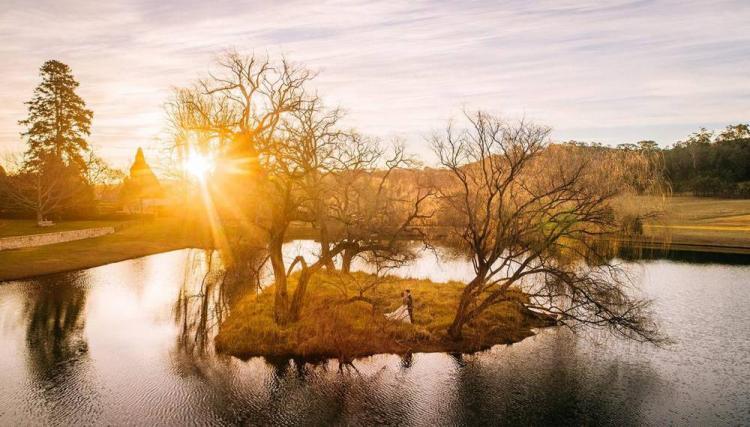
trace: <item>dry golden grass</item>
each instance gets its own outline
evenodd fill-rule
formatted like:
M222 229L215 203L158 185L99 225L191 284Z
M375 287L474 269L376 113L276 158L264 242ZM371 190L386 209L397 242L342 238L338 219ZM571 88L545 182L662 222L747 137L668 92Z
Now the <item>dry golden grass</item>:
M657 219L648 221L644 226L644 241L656 244L669 244L674 249L691 249L712 252L728 252L750 253L750 200L679 196L665 199L646 197L636 197L628 202L646 210L656 208L664 211L664 215Z
M319 358L334 357L345 359L380 353L397 353L441 351L474 352L494 345L516 342L532 334L531 329L549 324L514 303L503 303L493 307L477 320L466 327L463 340L459 342L449 341L446 331L452 319L463 284L455 282L438 284L425 280L402 279L390 277L366 294L370 301L353 301L352 297L358 295L357 285L373 278L363 273L354 273L350 276L339 273L321 273L312 279L306 305L299 321L284 327L278 326L273 319L273 286L258 295L248 295L235 304L228 319L222 324L216 340L217 350L242 357L258 356ZM401 303L400 294L405 289L410 289L414 298L415 325L386 320L383 314L397 308ZM521 292L514 292L514 297L520 301L526 297ZM295 280L294 276L289 283L293 288Z

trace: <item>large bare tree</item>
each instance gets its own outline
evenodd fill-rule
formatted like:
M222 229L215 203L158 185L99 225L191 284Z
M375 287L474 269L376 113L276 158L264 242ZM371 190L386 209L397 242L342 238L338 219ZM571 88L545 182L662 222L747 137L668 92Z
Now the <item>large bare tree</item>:
M607 328L627 337L642 341L659 341L661 337L649 314L648 302L639 298L632 292L627 275L610 260L603 240L621 231L612 203L628 186L616 166L597 163L580 148L548 145L549 129L523 121L512 123L483 112L465 113L467 127L458 129L451 125L444 134L433 137L433 146L441 164L447 171L438 187L441 204L440 222L449 225L449 235L454 244L472 258L475 276L464 289L448 334L455 339L461 338L464 325L481 315L490 306L505 301L514 301L509 292L512 287L522 288L531 298L528 308L554 316L568 325L588 324Z
M326 110L317 99L308 102L284 124L285 135L276 148L275 163L273 197L284 196L283 209L276 210L271 222L284 225L294 222L306 223L316 229L321 251L309 262L302 256L296 257L286 268L286 277L296 268L300 269L295 289L289 303L288 320L295 321L300 316L311 277L323 268L334 269L334 260L341 255L344 270L348 271L352 255L365 253L378 262L404 263L408 256L401 241L424 216L423 201L431 194L431 190L405 191L387 178L409 163L402 146L396 146L392 154L382 149L376 141L363 137L354 131L344 131L339 127L340 110ZM282 272L281 242L270 242L271 258L278 286Z
M217 209L239 219L241 224L253 224L265 231L276 282L275 312L279 322L288 320L288 296L285 268L281 249L290 221L290 216L297 208L296 198L292 195L293 185L279 178L279 172L285 166L277 161L283 141L282 125L287 117L300 110L305 102L314 98L305 91L305 85L313 76L312 72L283 59L276 61L261 55L242 55L236 52L228 52L217 58L216 67L207 78L199 81L191 87L177 90L168 108L175 131L175 141L179 157L187 157L190 151L212 152L217 159L217 171L212 181Z
M218 60L218 69L192 87L178 90L168 109L175 128L176 149L184 156L192 151L211 152L217 160L217 171L208 184L215 206L222 215L236 217L241 224L252 224L249 234L259 231L267 248L275 284L274 310L276 321L282 324L299 319L310 277L323 268L333 268L335 258L348 249L365 250L358 243L363 239L346 239L346 234L332 231L343 229L336 208L339 177L365 173L374 176L378 165L385 162L387 170L401 166L403 154L397 154L397 161L384 161L383 152L355 132L340 128L341 111L324 107L318 96L305 88L314 74L283 59L275 62L264 56L244 56L230 51ZM282 250L290 225L296 221L312 225L318 233L321 249L316 259L309 262L300 256L287 265ZM297 267L301 270L292 297L288 288L288 278ZM410 223L420 215L406 216Z

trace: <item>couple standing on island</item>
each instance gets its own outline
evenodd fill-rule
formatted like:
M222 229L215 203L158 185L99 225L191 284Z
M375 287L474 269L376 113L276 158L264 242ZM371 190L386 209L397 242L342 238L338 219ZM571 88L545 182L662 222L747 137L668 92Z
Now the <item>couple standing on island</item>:
M392 320L401 321L408 323L413 323L413 299L411 293L409 289L408 289L404 291L403 290L402 295L403 305L398 308L394 311L390 313L385 314L385 316L388 320Z

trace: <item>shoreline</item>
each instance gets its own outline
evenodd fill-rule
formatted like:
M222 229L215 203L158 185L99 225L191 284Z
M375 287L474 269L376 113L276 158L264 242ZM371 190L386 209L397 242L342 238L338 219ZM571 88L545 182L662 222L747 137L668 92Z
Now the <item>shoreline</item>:
M529 301L529 296L517 289L509 290L508 300L494 305L464 326L462 338L452 340L447 333L453 319L465 284L454 281L439 284L425 279L409 279L392 276L381 277L377 286L368 289L366 299L360 298L361 284L375 277L365 273L320 272L311 279L305 305L298 320L285 326L276 323L273 309L274 285L265 288L258 294L247 294L230 303L229 313L220 326L213 346L218 353L245 359L260 357L285 360L292 359L317 360L333 359L348 360L380 354L434 353L439 352L468 354L488 349L496 345L512 344L534 335L536 329L556 325L554 319L529 310L523 305ZM401 302L399 295L408 288L414 296L414 323L388 320L384 314L394 311ZM295 289L298 275L291 275L288 288Z
M464 350L460 349L460 343L456 344L452 347L449 345L442 347L435 346L428 348L423 348L410 349L403 351L386 351L360 354L352 357L337 355L325 354L301 355L292 353L286 354L276 354L272 355L251 353L239 354L224 352L217 349L217 353L226 356L230 356L245 361L257 358L261 358L271 364L284 364L290 361L313 364L325 363L329 361L337 361L340 363L347 363L376 356L387 355L402 357L406 357L418 354L431 354L472 355L490 350L497 346L504 346L516 344L533 337L537 335L542 331L551 328L560 327L560 325L554 324L542 325L529 329L529 333L516 339L503 342L499 342L480 348Z
M15 276L9 276L0 271L0 285L9 282L31 280L46 276L69 273L103 266L120 262L137 259L149 256L185 249L195 248L192 245L187 245L176 247L165 247L157 250L141 252L123 257L107 258L103 258L91 263L82 266L74 265L58 268L45 269L41 266L41 271ZM0 262L2 259L2 255L0 255Z
M113 233L98 237L39 246L0 251L0 282L26 280L41 276L71 272L180 249L203 246L206 238L200 230L188 237L186 230L191 229L185 222L173 219L156 219L137 223L130 223L118 229Z
M712 254L725 254L750 255L750 246L741 246L714 244L693 243L683 242L667 242L663 240L652 239L646 240L615 240L619 243L623 244L624 247L630 249L644 249L666 253L673 252L688 252Z
M161 218L135 223L131 221L115 228L115 232L108 235L47 245L5 250L0 251L0 283L10 281L27 280L42 276L72 272L176 250L192 248L208 248L214 246L209 231L175 218ZM308 230L300 228L290 230L290 240L312 238L313 234ZM187 230L193 231L188 236Z
M135 225L109 235L81 240L34 247L7 250L0 252L0 282L26 280L41 276L71 272L181 249L207 247L204 243L178 236L179 243L174 242L174 237L159 240L135 239L112 243L113 239L119 240L120 235ZM673 242L668 244L658 240L640 241L629 241L619 240L625 249L646 250L666 255L671 252L682 253L750 256L750 247ZM126 247L126 251L117 254L107 253L103 255L98 250L84 249L92 255L83 260L66 260L65 257L75 256L83 242L85 246L92 246L88 243L107 245L112 244ZM132 245L140 245L136 249Z

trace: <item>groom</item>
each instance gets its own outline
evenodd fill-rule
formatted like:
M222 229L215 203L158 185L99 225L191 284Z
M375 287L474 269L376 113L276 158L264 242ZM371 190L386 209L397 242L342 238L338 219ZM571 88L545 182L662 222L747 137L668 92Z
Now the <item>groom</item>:
M413 312L413 299L411 293L409 289L407 289L406 292L406 296L405 300L407 307L409 315L410 321L413 325L414 321Z

